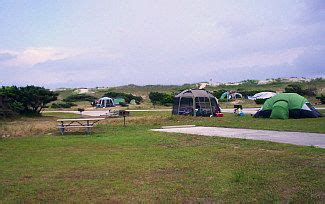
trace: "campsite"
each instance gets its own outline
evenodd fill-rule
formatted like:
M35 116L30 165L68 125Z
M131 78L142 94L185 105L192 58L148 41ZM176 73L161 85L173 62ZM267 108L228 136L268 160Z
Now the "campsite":
M149 106L148 96L143 95L143 104L136 104L125 107L117 105L113 107L92 107L90 102L73 102L78 104L69 108L45 108L41 116L31 117L17 116L2 120L0 127L2 134L0 146L1 152L1 196L4 201L54 201L80 201L87 200L94 202L106 200L113 201L149 201L153 200L166 201L184 200L189 201L204 201L208 198L232 202L239 201L252 202L258 200L283 201L318 201L322 200L324 170L323 166L325 155L324 149L317 146L289 144L269 141L220 137L210 137L188 134L155 132L151 130L167 126L183 126L237 128L257 130L267 130L316 133L325 134L325 118L279 119L254 118L249 114L240 117L232 112L223 112L224 117L204 117L204 114L195 116L180 114L171 114L180 108L174 105L163 106L158 104ZM130 116L126 118L126 126L123 125L123 118L102 116L104 120L94 127L91 134L86 134L83 128L75 129L67 129L65 134L60 137L56 120L67 118L89 118L88 113L100 114L104 112L112 112L111 109L124 109L130 111ZM192 94L186 99L187 91L175 95L177 104L195 103L195 97L191 103ZM248 110L256 110L257 105L246 100L241 102L245 111L245 104ZM133 88L133 94L124 94L129 104L131 96L142 92L143 87ZM231 107L232 102L220 102L221 111L227 111L222 107ZM209 102L197 100L205 111ZM202 94L203 89L195 91L194 84L193 94ZM64 99L61 94L68 91L59 92L58 102ZM91 98L80 94L79 100ZM76 109L82 107L87 110L80 113ZM168 92L171 87L159 87ZM325 114L324 109L319 109L320 113ZM106 97L113 104L114 99ZM126 90L132 87L119 87ZM179 97L185 97L182 103ZM187 111L192 106L185 106ZM98 104L105 103L99 99ZM65 98L72 98L65 94ZM156 91L157 86L151 89ZM317 108L324 107L318 104Z
M325 203L325 43L324 39L325 19L325 0L248 0L240 1L218 0L92 0L28 1L1 0L0 9L0 203L212 203Z

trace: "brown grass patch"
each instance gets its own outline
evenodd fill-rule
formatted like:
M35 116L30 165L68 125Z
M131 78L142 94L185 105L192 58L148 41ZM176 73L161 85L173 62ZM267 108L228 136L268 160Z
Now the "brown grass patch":
M0 137L2 138L15 137L19 137L35 135L54 134L52 133L56 131L56 122L55 118L49 117L41 117L29 118L23 117L18 119L12 120L3 121L1 125L0 126Z

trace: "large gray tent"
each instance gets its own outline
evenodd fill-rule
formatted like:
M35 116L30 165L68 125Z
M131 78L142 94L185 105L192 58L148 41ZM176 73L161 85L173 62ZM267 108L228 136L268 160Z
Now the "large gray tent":
M217 99L209 92L205 90L194 89L190 89L181 92L174 97L173 111L171 112L175 115L185 115L202 116L206 116L215 115L215 113L220 112L220 107L219 107Z

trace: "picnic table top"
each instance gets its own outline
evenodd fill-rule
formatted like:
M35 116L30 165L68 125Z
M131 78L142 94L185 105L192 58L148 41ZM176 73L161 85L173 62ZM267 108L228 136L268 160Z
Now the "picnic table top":
M75 119L72 118L70 119L60 119L56 120L59 122L72 121L94 121L103 120L106 118L73 118Z

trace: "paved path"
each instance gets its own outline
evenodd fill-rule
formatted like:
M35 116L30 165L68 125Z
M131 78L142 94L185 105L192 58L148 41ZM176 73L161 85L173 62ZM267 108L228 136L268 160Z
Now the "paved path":
M309 146L317 146L325 149L325 134L314 133L294 132L275 131L259 130L247 129L231 128L209 127L190 127L188 128L181 128L159 129L153 129L153 131L168 132L178 133L193 134L207 136L215 136L233 138L235 138L271 141L281 143L286 143L298 145Z

